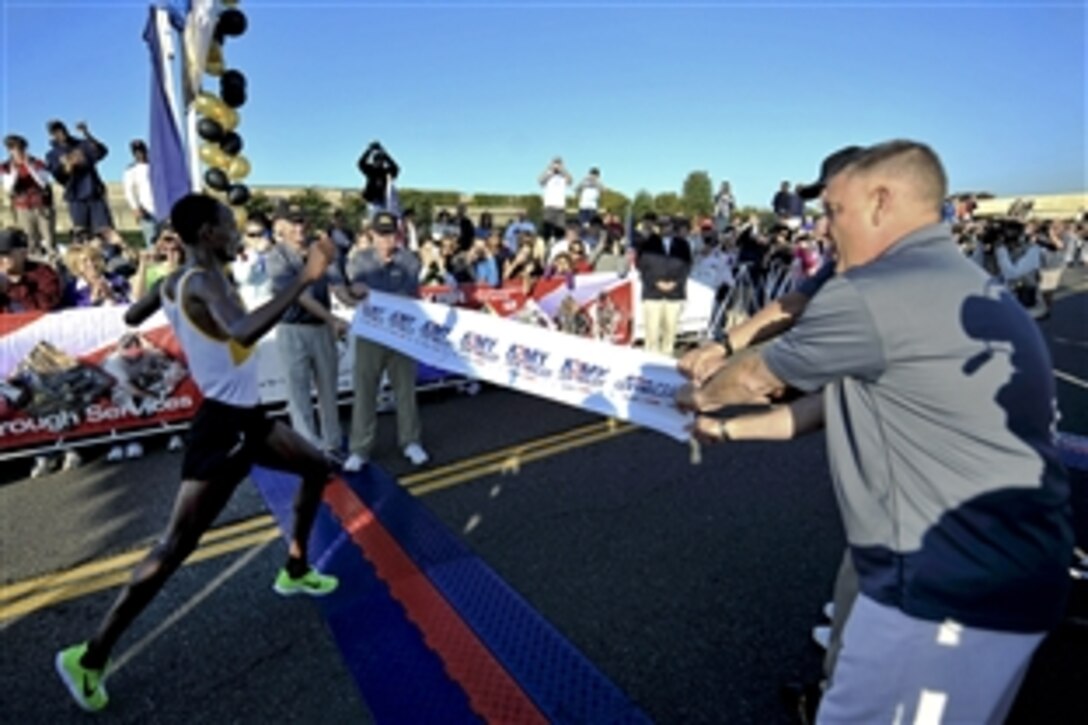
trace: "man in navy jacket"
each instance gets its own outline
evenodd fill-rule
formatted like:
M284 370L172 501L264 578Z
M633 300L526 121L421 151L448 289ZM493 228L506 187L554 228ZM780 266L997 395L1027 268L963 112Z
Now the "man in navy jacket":
M645 349L671 355L675 343L680 315L686 296L686 285L693 261L691 248L687 240L687 221L678 218L672 225L665 224L660 228L648 229L637 249L637 268L641 277Z

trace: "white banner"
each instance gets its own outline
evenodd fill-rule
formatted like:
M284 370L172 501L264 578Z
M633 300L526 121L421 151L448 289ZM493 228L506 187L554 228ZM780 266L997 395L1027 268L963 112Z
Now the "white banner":
M425 364L657 430L679 441L688 441L691 417L680 412L674 405L676 392L684 381L670 357L568 334L469 310L372 292L358 307L351 327L354 334L390 347Z

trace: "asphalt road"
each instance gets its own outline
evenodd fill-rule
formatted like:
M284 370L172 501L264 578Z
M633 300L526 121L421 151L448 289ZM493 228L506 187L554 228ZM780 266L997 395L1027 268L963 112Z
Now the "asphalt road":
M639 430L528 462L504 474L492 474L425 494L421 500L658 722L791 722L776 693L783 680L816 678L821 655L808 637L829 592L844 542L826 467L822 435L787 444L739 444L705 450L702 465L690 465L688 448ZM98 722L355 722L369 717L314 606L272 594L270 583L284 553L280 541L251 546L183 568L123 641L117 656L130 659L109 679L113 703ZM148 545L165 522L177 484L178 458L153 446L145 459L120 465L93 462L78 471L33 481L22 479L26 466L6 463L0 479L0 580L7 585ZM0 720L13 723L76 722L84 717L70 702L52 673L52 652L89 634L117 591L109 589L42 607L0 625ZM594 422L593 416L499 390L486 390L476 398L443 393L427 397L423 409L426 442L437 466ZM1013 714L1013 722L1079 722L1088 674L1088 584L1080 584L1069 611L1073 618L1049 638L1037 656ZM1058 371L1062 430L1088 435L1088 283L1079 273L1050 320L1043 323ZM243 485L219 523L242 521L265 511L253 487ZM392 419L383 418L377 460L399 476L409 471L395 449ZM1079 507L1081 542L1088 542L1088 507ZM1075 475L1078 496L1088 498L1088 475Z

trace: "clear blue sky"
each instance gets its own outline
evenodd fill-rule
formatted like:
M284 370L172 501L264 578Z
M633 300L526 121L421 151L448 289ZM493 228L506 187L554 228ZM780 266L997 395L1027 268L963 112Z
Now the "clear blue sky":
M834 3L677 3L477 2L391 3L242 0L250 31L226 43L226 62L249 76L249 96L240 127L253 168L251 184L359 185L355 162L366 142L380 138L403 166L403 187L522 193L536 190L535 177L554 154L561 154L577 178L597 164L606 183L623 192L677 190L690 169L708 170L715 183L730 178L742 203L766 204L780 180L810 181L823 155L843 145L907 136L931 143L945 161L954 190L987 189L999 194L1066 192L1086 189L1086 12L1084 2ZM147 134L149 61L141 36L147 3L2 0L2 130L29 136L34 153L44 152L46 119L85 120L113 151L101 170L116 180L128 160L127 141Z

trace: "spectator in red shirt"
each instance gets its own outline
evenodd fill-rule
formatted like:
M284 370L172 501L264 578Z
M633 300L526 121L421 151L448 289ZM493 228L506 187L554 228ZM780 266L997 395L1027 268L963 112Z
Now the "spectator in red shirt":
M49 172L45 162L27 154L27 139L17 135L9 135L3 141L10 157L0 167L0 177L4 191L10 196L17 226L26 232L34 252L52 254L55 250L55 218Z
M27 260L28 246L28 237L21 229L9 228L0 231L0 313L10 313L32 311L49 311L58 307L62 298L62 285L58 273L48 264Z

